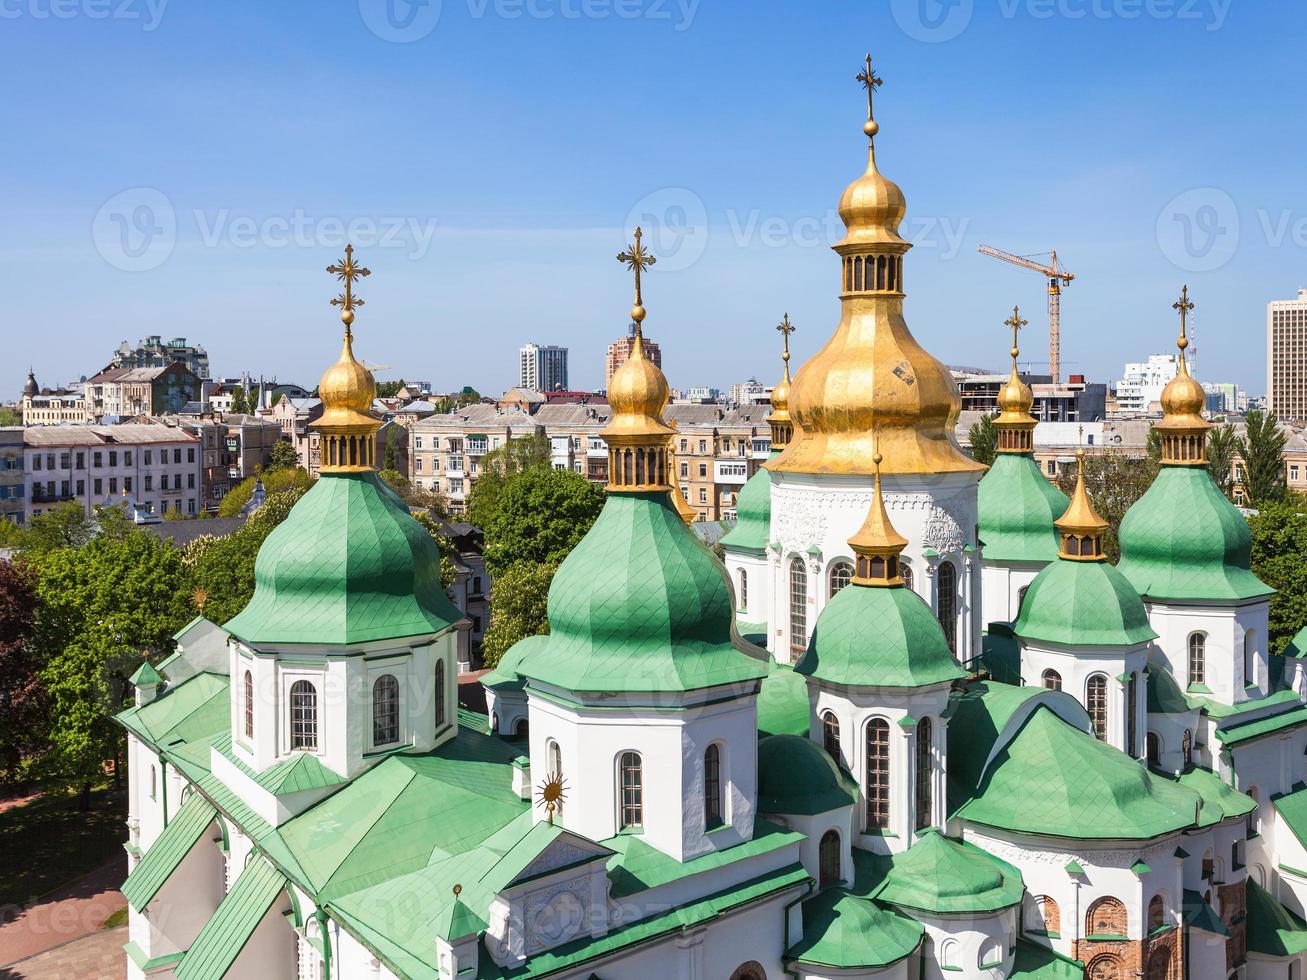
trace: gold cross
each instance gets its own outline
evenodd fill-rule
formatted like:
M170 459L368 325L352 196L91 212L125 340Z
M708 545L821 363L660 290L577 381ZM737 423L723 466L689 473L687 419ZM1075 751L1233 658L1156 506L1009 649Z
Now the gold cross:
M883 84L883 79L876 74L872 67L872 60L869 52L865 59L865 69L855 76L856 80L862 84L867 93L868 117L869 121L873 119L873 95L875 89Z
M790 354L788 344L789 335L796 331L796 327L790 322L787 311L783 316L781 323L777 325L776 329L782 333L784 346L783 361L788 362L790 358Z
M1178 301L1173 304L1173 309L1179 311L1181 323L1181 332L1178 345L1182 352L1188 345L1187 334L1187 314L1194 309L1194 304L1188 299L1187 284L1184 284L1181 295Z
M1019 353L1018 344L1018 330L1027 325L1028 321L1022 318L1019 313L1019 306L1014 306L1012 317L1004 321L1004 325L1008 326L1012 328L1012 347L1010 353L1012 358L1015 360Z
M326 271L336 276L338 280L344 283L344 289L341 295L331 300L332 305L342 307L342 318L346 320L347 329L353 318L354 307L364 305L364 300L353 296L352 287L356 280L370 275L370 270L354 263L351 243L345 246L345 258L338 263L327 267Z
M626 251L618 253L617 259L633 271L635 299L631 317L636 321L636 330L638 334L645 313L642 303L641 276L644 270L656 263L656 258L647 252L642 245L642 229L637 226L634 233L634 244L628 246Z

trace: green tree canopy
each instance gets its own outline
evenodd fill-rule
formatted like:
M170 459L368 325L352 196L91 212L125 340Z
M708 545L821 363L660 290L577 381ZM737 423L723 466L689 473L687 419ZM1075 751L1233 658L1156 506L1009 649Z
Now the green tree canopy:
M381 478L411 510L427 514L438 521L449 520L449 507L447 499L439 490L431 490L418 486L401 473L390 469L383 469L378 474Z
M280 439L269 449L266 459L264 468L266 472L270 472L289 469L294 469L300 466L299 456L293 444L288 439Z
M21 555L32 557L51 550L81 547L95 535L96 527L94 519L88 516L82 505L70 500L33 517L18 542Z
M1238 453L1238 438L1234 427L1229 424L1215 426L1209 433L1207 444L1208 470L1216 484L1228 498L1232 498L1233 488L1233 472L1235 460Z
M7 427L18 426L22 426L22 415L17 409L7 406L0 406L0 426Z
M234 387L230 410L231 414L247 414L250 410L250 401L246 388L240 384Z
M560 563L592 526L604 504L604 490L573 471L533 467L511 479L500 494L496 512L484 528L487 568L494 579L512 565L523 561L543 564Z
M306 489L314 483L305 470L298 467L291 469L280 469L262 474L265 492L270 495L294 488ZM250 501L258 477L249 477L233 488L222 499L218 508L218 516L224 518L239 517L244 506Z
M974 460L987 466L993 464L997 451L997 430L994 424L995 416L987 414L971 426L969 432L970 454Z
M518 475L532 468L549 468L551 457L549 441L544 435L532 435L512 439L483 457L481 465L482 472L474 482L467 498L466 515L469 522L485 531L498 511L500 497L507 485Z
M482 656L486 667L496 667L505 652L520 640L530 636L547 634L549 630L547 611L548 590L558 566L554 563L518 562L505 569L501 576L494 577L491 593L492 616L483 640Z
M38 678L44 662L34 641L37 611L36 576L32 567L22 563L0 561L0 783L12 782L22 777L25 762L34 757L45 736L47 721L45 693Z
M1157 461L1150 457L1139 459L1114 450L1108 450L1100 454L1087 455L1084 462L1086 487L1095 510L1109 525L1104 537L1104 550L1110 561L1115 562L1120 558L1119 529L1126 512L1150 487L1158 471ZM1058 485L1068 496L1073 492L1077 478L1075 465L1063 467L1058 477Z
M1307 507L1301 497L1285 501L1269 503L1249 518L1252 540L1252 571L1264 582L1278 590L1270 599L1269 611L1270 653L1278 653L1300 628L1307 624L1307 563L1302 559L1307 553Z
M1246 497L1254 507L1260 508L1284 500L1286 493L1284 465L1282 455L1286 440L1275 413L1252 410L1247 413L1245 434L1238 442L1238 451L1243 460L1244 478L1242 482Z
M376 393L378 398L391 398L395 396L401 388L405 386L405 382L403 379L378 382L376 385Z

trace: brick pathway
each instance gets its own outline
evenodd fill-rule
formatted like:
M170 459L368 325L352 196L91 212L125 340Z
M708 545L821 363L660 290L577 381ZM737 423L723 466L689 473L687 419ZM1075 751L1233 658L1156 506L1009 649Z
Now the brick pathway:
M39 954L8 967L0 967L0 980L95 980L120 980L126 975L126 962L123 947L128 938L128 928L124 926L100 931Z
M125 900L118 890L126 876L126 853L121 857L51 895L41 903L25 909L13 920L0 925L0 966L15 963L74 940L97 933L104 922L116 911L126 906ZM64 976L81 978L82 974L69 973ZM8 980L1 969L0 980Z

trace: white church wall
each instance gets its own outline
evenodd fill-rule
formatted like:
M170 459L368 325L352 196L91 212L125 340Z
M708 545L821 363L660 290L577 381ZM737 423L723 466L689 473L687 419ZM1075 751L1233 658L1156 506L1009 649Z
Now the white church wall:
M1021 640L1021 673L1026 685L1045 686L1045 671L1054 671L1059 675L1062 690L1072 695L1088 710L1088 685L1091 677L1101 676L1106 679L1108 743L1134 757L1142 757L1147 726L1147 680L1145 673L1148 647L1144 645L1126 649L1097 647L1067 647L1034 640ZM1136 743L1133 747L1127 746L1128 726L1128 683L1118 679L1133 673L1138 675L1134 714Z
M922 974L925 980L1004 980L1012 971L1015 957L1017 926L1017 907L1013 906L991 915L935 915L914 911L908 913L922 923L927 932L923 949L924 967Z
M737 618L742 622L753 623L768 623L770 619L769 560L766 552L756 553L725 548L724 561L735 593ZM743 588L741 584L741 574L747 577Z
M1196 632L1204 637L1204 683L1211 693L1204 695L1222 703L1232 705L1264 696L1268 690L1267 638L1268 634L1268 604L1264 599L1237 605L1178 604L1153 601L1146 601L1151 626L1159 635L1155 645L1169 665L1182 690L1187 690L1192 682L1189 671L1189 637ZM1249 644L1253 687L1247 687L1244 666L1244 642Z
M1019 614L1021 591L1028 587L1045 565L1038 563L1006 562L992 562L982 558L981 565L981 617L984 627L993 622L1013 623Z

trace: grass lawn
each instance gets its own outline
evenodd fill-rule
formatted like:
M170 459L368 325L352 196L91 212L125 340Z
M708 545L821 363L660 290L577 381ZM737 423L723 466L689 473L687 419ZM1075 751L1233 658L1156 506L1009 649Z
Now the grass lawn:
M90 813L79 813L77 794L50 793L31 802L0 813L0 867L5 871L0 877L0 907L26 904L100 867L119 854L127 837L125 793L115 798L106 785L92 791Z

